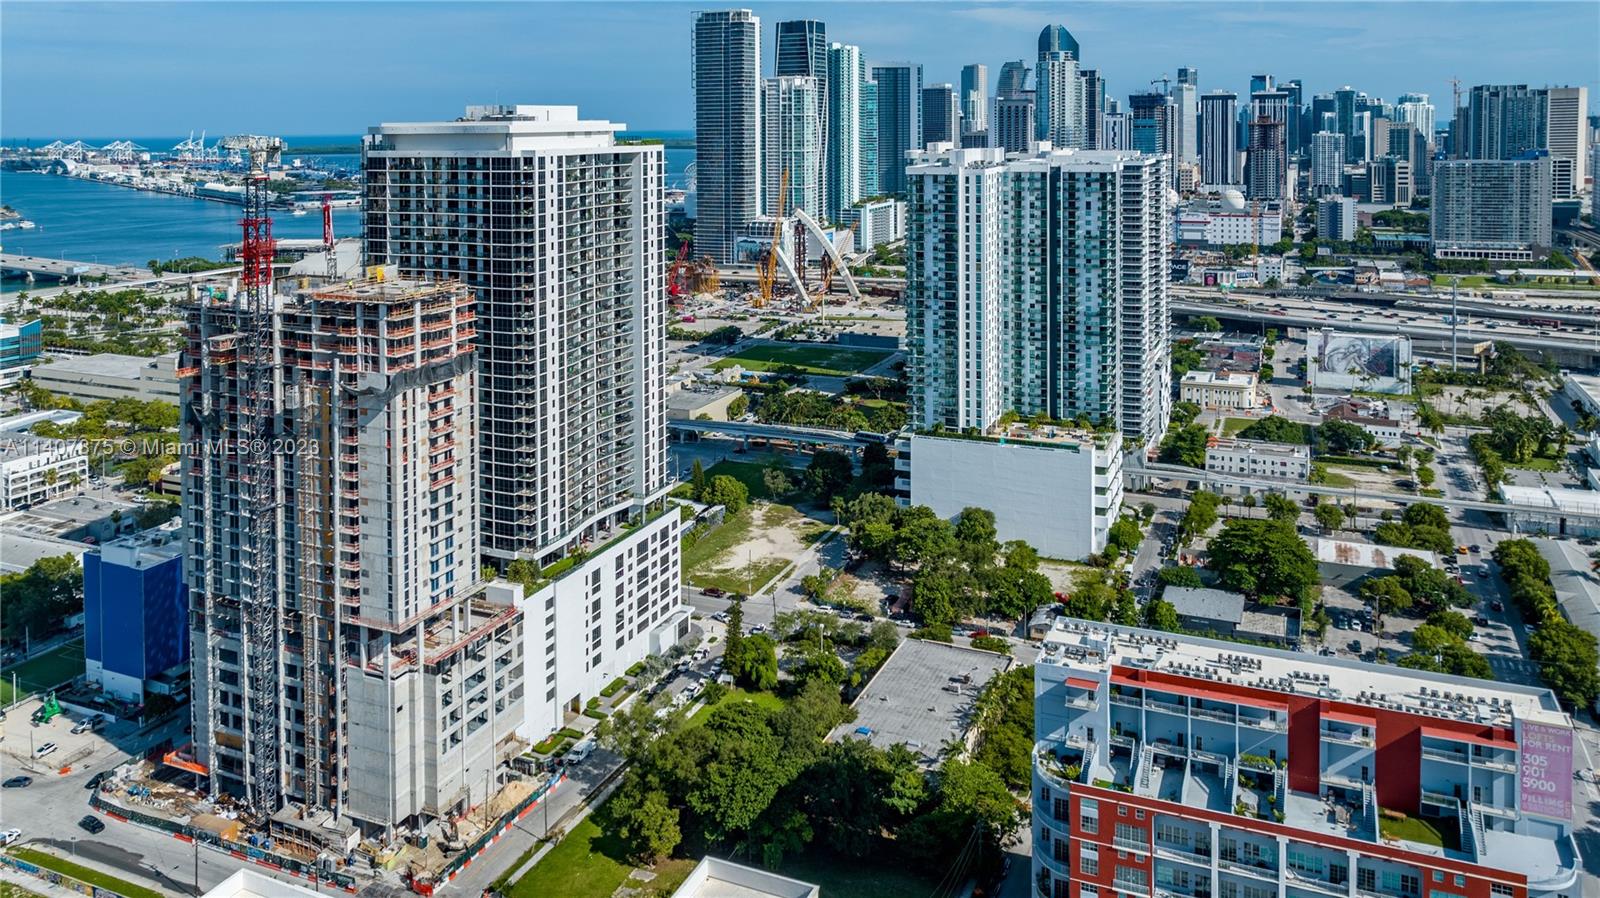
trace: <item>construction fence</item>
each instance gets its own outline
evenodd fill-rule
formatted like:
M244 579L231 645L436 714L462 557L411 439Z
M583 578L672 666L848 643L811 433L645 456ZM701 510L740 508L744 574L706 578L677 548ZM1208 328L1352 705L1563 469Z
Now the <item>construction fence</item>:
M540 788L531 793L501 817L480 836L447 862L435 876L434 883L450 882L458 872L474 860L509 828L533 809L561 783L567 778L563 774L548 781ZM431 895L435 886L431 884L413 884L413 890L425 895Z
M355 892L355 878L347 874L321 871L313 864L272 852L254 845L224 839L206 830L130 809L106 801L96 789L90 800L91 806L116 819L164 831L182 840L200 843L228 853L238 859L250 861L273 870L282 870L295 876L332 884L348 892Z

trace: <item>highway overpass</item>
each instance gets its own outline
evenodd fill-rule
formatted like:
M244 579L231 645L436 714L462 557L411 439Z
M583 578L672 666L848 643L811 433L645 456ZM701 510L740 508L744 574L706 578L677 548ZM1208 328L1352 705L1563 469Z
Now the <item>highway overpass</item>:
M67 280L75 278L104 276L114 277L136 276L141 273L141 269L120 266L104 265L94 262L30 256L11 253L0 253L0 273L25 275L35 278L49 278L59 280Z
M736 422L671 419L667 421L668 430L679 434L720 435L745 439L782 440L818 446L853 449L864 447L871 444L883 444L886 439L821 428L752 422Z

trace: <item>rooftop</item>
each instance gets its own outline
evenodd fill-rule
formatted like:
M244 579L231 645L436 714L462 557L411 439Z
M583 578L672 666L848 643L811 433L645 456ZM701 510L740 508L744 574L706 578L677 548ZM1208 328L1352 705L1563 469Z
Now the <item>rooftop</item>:
M1509 504L1546 509L1552 512L1561 512L1591 514L1600 514L1600 491L1542 486L1521 486L1506 484L1499 487L1502 498Z
M1221 370L1216 371L1197 369L1185 373L1181 382L1185 384L1215 384L1248 387L1255 385L1256 378L1251 374Z
M319 893L304 887L269 877L251 870L239 870L205 893L201 898L298 898L298 896L311 896Z
M993 676L1009 668L1013 659L996 653L919 639L904 639L854 703L857 721L839 726L829 736L830 740L861 738L882 749L902 743L921 756L926 765L935 763L942 745L948 740L964 736L971 724L975 697Z
M1312 549L1320 563L1361 567L1379 570L1392 569L1394 561L1398 556L1407 555L1419 558L1436 567L1439 563L1434 553L1424 550L1401 547L1387 546L1320 537L1312 540Z
M0 572L22 572L41 559L69 555L80 558L89 547L85 544L61 539L52 536L24 533L6 527L0 529Z
M107 353L79 356L51 356L49 364L36 367L33 373L34 378L70 375L135 379L159 372L168 373L175 371L178 353L172 352L160 356L148 357Z
M73 423L82 417L82 413L68 409L51 409L19 414L0 419L0 434L13 434L25 432L40 423L48 422L64 426Z
M303 300L360 302L365 303L411 303L436 294L453 300L459 289L459 282L454 280L426 281L399 278L392 266L381 266L368 269L370 276L336 285L321 285L295 291Z
M125 567L140 568L151 567L183 556L184 552L180 519L174 519L161 526L131 534L108 541L101 546L101 556L104 561Z
M138 512L140 505L115 499L98 497L86 494L80 494L34 505L26 511L13 514L3 519L6 529L47 536L63 536L110 517L117 511L124 518L129 518Z
M820 890L817 886L770 872L766 870L742 865L709 856L702 859L682 884L673 894L673 898L817 898Z
M1040 663L1106 668L1117 665L1289 694L1311 696L1451 720L1507 727L1519 720L1569 728L1572 724L1549 689L1425 672L1334 657L1250 646L1242 656L1240 645L1230 642L1064 618L1057 621L1041 646Z
M1208 452L1213 450L1221 452L1244 452L1259 455L1287 457L1301 459L1310 457L1309 447L1302 445L1283 444L1264 441L1229 438L1217 438L1208 445Z
M82 457L85 453L82 444L74 440L61 440L25 435L11 434L0 440L0 461L13 461L40 455L46 455L64 452L63 459L71 458L75 454ZM76 448L76 454L68 451Z
M1163 594L1163 598L1173 605L1178 614L1183 616L1228 622L1236 625L1242 621L1244 614L1245 597L1241 594L1217 589L1168 586Z

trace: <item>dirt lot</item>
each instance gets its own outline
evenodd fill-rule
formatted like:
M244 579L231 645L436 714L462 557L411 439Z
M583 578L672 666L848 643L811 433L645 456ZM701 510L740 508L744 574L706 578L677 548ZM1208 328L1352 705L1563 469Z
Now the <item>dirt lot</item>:
M761 586L784 569L827 530L828 523L803 514L790 506L759 502L686 546L683 559L684 579L692 585L703 587L714 586L732 592L746 593Z

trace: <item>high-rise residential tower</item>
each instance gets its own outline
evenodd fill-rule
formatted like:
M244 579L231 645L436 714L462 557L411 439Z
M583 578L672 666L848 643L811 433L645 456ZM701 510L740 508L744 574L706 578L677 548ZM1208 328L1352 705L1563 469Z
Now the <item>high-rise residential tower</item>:
M1129 106L1132 148L1141 152L1151 154L1172 154L1176 144L1176 107L1171 95L1155 92L1143 92L1130 95Z
M1431 143L1435 127L1435 108L1426 93L1404 93L1399 96L1395 108L1395 117L1397 121L1415 124L1419 132Z
M1169 323L1166 270L1170 227L1165 159L1132 152L1052 150L1007 159L1003 150L992 149L921 153L909 168L907 324L912 423L916 427L989 428L1007 410L1108 423L1145 446L1163 434L1170 406Z
M275 429L270 464L248 464L233 451L201 453L187 460L184 475L185 567L191 597L194 759L208 771L212 795L231 793L264 817L294 802L355 824L368 835L383 836L480 804L524 717L523 615L508 591L480 583L476 485L481 464L473 296L462 283L400 281L391 270L383 278L275 294L268 308L252 313L239 293L196 292L187 307L182 383L185 439L197 446L232 446L252 433L244 408L264 398ZM268 606L246 586L263 570L271 586ZM268 610L271 632L255 634L251 622Z
M1587 175L1587 87L1552 87L1545 89L1546 123L1545 128L1546 144L1552 164L1552 183L1553 199L1560 200L1575 199L1584 188Z
M1003 97L1018 94L1028 89L1027 85L1029 70L1024 60L1015 60L1006 62L1002 65L996 87L996 97Z
M1310 181L1312 198L1318 198L1341 193L1344 164L1344 137L1336 132L1320 131L1312 136L1310 152L1311 172Z
M1464 158L1479 159L1512 159L1534 150L1545 148L1547 143L1547 96L1544 91L1523 85L1479 85L1471 88L1467 102L1465 121Z
M990 146L1002 149L1008 152L1025 152L1034 140L1036 105L1033 91L1022 91L1013 94L997 97L990 138Z
M1176 161L1193 163L1200 161L1201 149L1199 126L1198 69L1188 66L1180 66L1177 80L1172 86L1176 117L1175 132L1177 144L1175 155Z
M692 26L691 67L695 100L696 200L695 248L721 264L735 262L735 246L746 226L762 212L762 181L760 107L762 86L759 18L749 10L695 12Z
M988 108L989 104L987 67L982 64L968 64L961 70L960 97L963 134L974 134L986 132L988 127Z
M958 143L961 133L960 97L952 84L946 83L925 86L921 93L922 143L926 144L938 142Z
M1037 58L1041 63L1051 52L1066 52L1076 59L1082 61L1082 56L1078 42L1063 25L1051 25L1045 27L1040 33L1037 43Z
M871 77L876 84L877 118L877 192L900 195L905 191L905 161L907 152L919 149L924 145L921 117L921 101L924 71L919 63L892 62L871 65Z
M1551 159L1541 157L1510 160L1441 160L1435 164L1430 219L1430 234L1434 255L1441 258L1477 258L1501 261L1531 261L1550 250L1552 234L1551 183Z
M1202 182L1207 185L1234 185L1242 183L1236 137L1237 131L1235 124L1237 97L1232 92L1217 90L1200 96L1201 176Z
M664 159L660 145L617 143L621 123L580 120L575 106L473 106L455 121L384 124L371 129L364 145L366 257L414 278L457 278L476 293L479 394L476 446L480 458L477 496L483 533L481 555L507 570L518 561L525 574L560 564L561 576L530 578L527 662L530 678L523 735L538 739L561 726L561 709L596 693L632 663L675 642L686 620L679 598L676 516L661 513L666 489L664 318Z
M823 152L818 159L814 179L826 196L828 165L826 149L831 139L830 107L828 97L828 46L825 23L815 20L791 20L778 22L776 28L774 75L779 77L788 76L814 77L819 98L815 130L820 136L820 142Z
M828 50L827 89L829 135L825 150L827 165L827 209L831 220L840 221L857 201L875 191L876 183L867 184L864 176L863 119L863 88L866 72L859 47L834 42Z
M765 80L763 115L765 181L763 195L766 199L765 215L786 215L800 209L815 220L824 217L825 190L822 181L824 147L820 130L823 119L816 111L822 100L818 79L808 76L776 76Z
M1073 55L1065 51L1053 51L1041 56L1037 79L1038 86L1035 131L1037 137L1060 147L1085 148L1083 85L1077 61Z
M1286 198L1287 185L1286 180L1287 166L1284 142L1284 123L1267 117L1259 117L1250 124L1250 145L1247 152L1246 171L1246 195L1253 200L1281 200Z
M1087 148L1099 148L1103 117L1105 113L1105 82L1099 71L1092 69L1085 69L1080 72L1081 77L1084 113L1084 143Z

